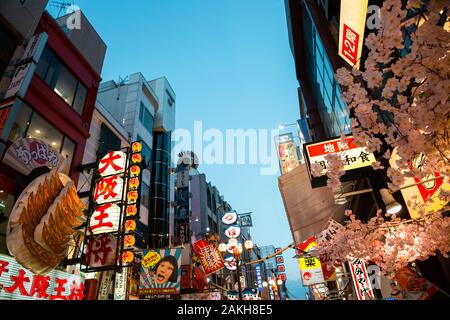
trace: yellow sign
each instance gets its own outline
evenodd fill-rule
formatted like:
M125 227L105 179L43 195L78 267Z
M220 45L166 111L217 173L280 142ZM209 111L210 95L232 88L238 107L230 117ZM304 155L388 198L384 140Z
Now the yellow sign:
M156 252L150 251L143 257L142 263L143 267L148 268L152 267L158 263L161 258L160 254Z
M303 258L299 258L299 262L300 270L304 271L306 270L310 270L314 269L321 268L321 264L319 259L315 257L307 257Z
M446 202L439 199L438 196L441 189L450 192L450 184L446 183L439 173L436 173L420 180L416 177L406 177L403 186L414 184L419 182L436 178L436 180L434 180L410 187L401 190L402 195L406 203L410 215L412 219L417 219L421 217L419 209L422 208L426 214L427 213L435 212L443 208L446 204ZM396 149L393 150L389 163L395 169L397 169L396 161L400 159ZM413 164L409 166L412 168L417 167L417 165Z

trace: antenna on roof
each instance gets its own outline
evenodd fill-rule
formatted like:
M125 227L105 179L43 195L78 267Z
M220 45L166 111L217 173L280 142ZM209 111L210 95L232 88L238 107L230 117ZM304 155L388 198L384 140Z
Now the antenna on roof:
M119 100L120 98L120 88L121 86L126 84L129 81L129 77L127 75L125 78L121 78L123 77L119 75L118 86L118 94L116 99Z
M50 5L51 6L55 8L59 9L58 13L56 17L56 18L60 18L62 15L61 16L62 11L67 12L67 8L68 8L74 5L74 0L69 1L52 1Z

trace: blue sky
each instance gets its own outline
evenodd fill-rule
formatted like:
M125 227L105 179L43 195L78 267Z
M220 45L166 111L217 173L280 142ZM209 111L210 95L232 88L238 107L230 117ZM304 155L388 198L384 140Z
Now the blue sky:
M114 80L132 73L141 72L148 80L166 76L177 96L176 127L192 130L194 121L203 120L203 129L216 128L224 132L228 129L276 129L280 123L293 123L299 116L294 60L290 51L284 5L283 0L201 0L99 1L76 0L75 4L80 7L108 46L102 74L102 80ZM282 248L293 241L278 188L278 175L262 176L258 165L202 165L198 168L220 191L237 212L253 211L253 223L252 236L258 245L274 245ZM294 251L289 249L284 256L289 280L297 280L296 296L305 297L298 292L300 285L297 261L293 259ZM51 13L57 12L53 7L47 7Z

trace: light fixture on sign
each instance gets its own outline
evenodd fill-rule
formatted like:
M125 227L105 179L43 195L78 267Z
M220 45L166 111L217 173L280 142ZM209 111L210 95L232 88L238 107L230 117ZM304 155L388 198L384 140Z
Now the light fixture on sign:
M225 230L225 235L229 238L237 238L239 237L241 232L240 227L236 226L231 226Z
M117 174L124 172L126 163L126 158L127 158L125 153L121 151L109 151L99 162L99 166L98 171L101 176L107 176Z
M382 196L383 202L385 203L386 207L386 212L389 214L394 214L399 212L402 208L401 204L397 203L391 194L388 190L389 189L382 189L381 188L380 193Z
M89 228L92 234L99 234L113 232L118 230L119 223L120 217L120 207L115 204L107 203L95 209L95 210L91 217L90 221Z
M230 225L236 223L238 217L236 212L234 211L226 213L225 213L223 217L222 218L222 222L227 225Z

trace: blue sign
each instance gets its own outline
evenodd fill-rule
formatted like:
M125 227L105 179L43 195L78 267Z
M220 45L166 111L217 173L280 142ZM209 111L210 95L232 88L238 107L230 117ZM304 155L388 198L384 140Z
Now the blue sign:
M261 269L259 265L258 265L254 268L256 269L256 273L258 286L259 291L262 292L263 289L262 282Z

